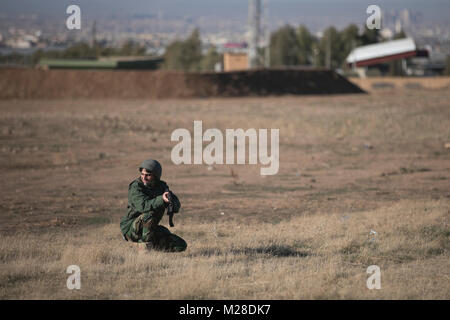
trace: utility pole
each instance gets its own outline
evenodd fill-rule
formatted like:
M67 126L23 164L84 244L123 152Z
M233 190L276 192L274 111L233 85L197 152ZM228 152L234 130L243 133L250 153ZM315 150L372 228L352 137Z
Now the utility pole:
M331 69L331 31L327 40L327 45L326 60L327 68Z
M260 39L260 24L261 4L261 0L249 0L248 24L249 26L249 35L248 58L248 66L250 69L256 67L258 63L258 46Z
M268 0L264 0L264 30L265 36L264 34L265 40L265 47L264 54L265 52L264 62L264 66L267 68L271 67L270 66L270 37L269 16L269 11Z
M96 34L97 30L96 26L96 22L94 19L92 30L92 41L91 39L92 45L91 43L92 48L94 51L95 56L97 57L97 47Z
M96 21L94 20L92 28L92 38L91 43L92 41L92 47L95 47L96 45Z

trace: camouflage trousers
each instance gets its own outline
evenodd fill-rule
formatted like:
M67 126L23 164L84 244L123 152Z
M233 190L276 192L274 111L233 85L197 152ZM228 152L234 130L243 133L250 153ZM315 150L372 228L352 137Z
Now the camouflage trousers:
M180 252L186 250L187 244L184 239L170 232L166 227L159 225L159 223L164 213L155 214L148 220L144 222L144 214L142 214L133 221L130 231L126 234L127 238L134 242L143 242L147 244L147 248L158 250L174 252Z

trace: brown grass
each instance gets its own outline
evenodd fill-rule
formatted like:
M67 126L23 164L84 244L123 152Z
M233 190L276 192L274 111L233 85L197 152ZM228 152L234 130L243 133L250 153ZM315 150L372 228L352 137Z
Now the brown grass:
M5 299L142 299L450 299L449 255L450 150L444 146L450 141L450 92L444 91L407 90L387 95L299 97L147 101L141 100L58 100L0 101L0 171L2 175L0 210L0 298ZM143 252L121 239L118 220L125 212L128 183L136 176L139 163L147 157L157 158L163 164L163 177L182 201L182 212L175 217L175 232L188 241L188 251L181 253ZM203 120L203 128L280 128L280 171L276 176L260 177L258 165L175 166L170 162L171 132L177 128L192 130L193 120ZM366 288L367 267L374 264L381 268L381 290L370 290ZM66 268L74 264L81 267L81 290L68 290Z
M188 240L190 246L186 252L177 254L142 251L121 239L117 231L117 223L67 234L53 235L49 233L21 236L1 236L0 241L0 257L2 265L0 273L0 298L23 298L66 299L70 298L111 299L143 298L148 299L399 299L450 299L449 270L449 201L435 201L401 201L394 205L364 212L355 212L345 218L340 214L319 214L294 218L276 224L262 223L248 226L231 222L185 225L176 228L176 232ZM71 291L66 288L66 268L73 263L81 268L81 289ZM367 290L367 266L376 264L381 268L382 290ZM377 235L370 235L370 230L376 230Z

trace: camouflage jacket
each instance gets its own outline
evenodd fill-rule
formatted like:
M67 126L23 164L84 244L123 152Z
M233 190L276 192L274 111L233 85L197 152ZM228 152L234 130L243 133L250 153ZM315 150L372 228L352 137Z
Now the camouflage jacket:
M145 186L139 177L129 184L127 214L120 220L120 226L122 234L126 234L129 230L133 222L133 220L142 214L146 214L145 219L156 213L163 213L168 204L164 202L162 195L168 187L164 181L160 180L153 186ZM178 197L172 193L172 200L174 213L178 212L181 206Z

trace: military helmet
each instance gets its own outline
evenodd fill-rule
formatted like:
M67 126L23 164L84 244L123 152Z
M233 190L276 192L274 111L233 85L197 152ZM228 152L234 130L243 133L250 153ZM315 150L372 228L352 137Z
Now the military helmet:
M139 168L139 171L142 171L143 169L147 169L146 170L153 173L158 179L158 181L161 177L162 173L162 169L161 164L157 161L152 159L148 159L144 161L143 161Z

